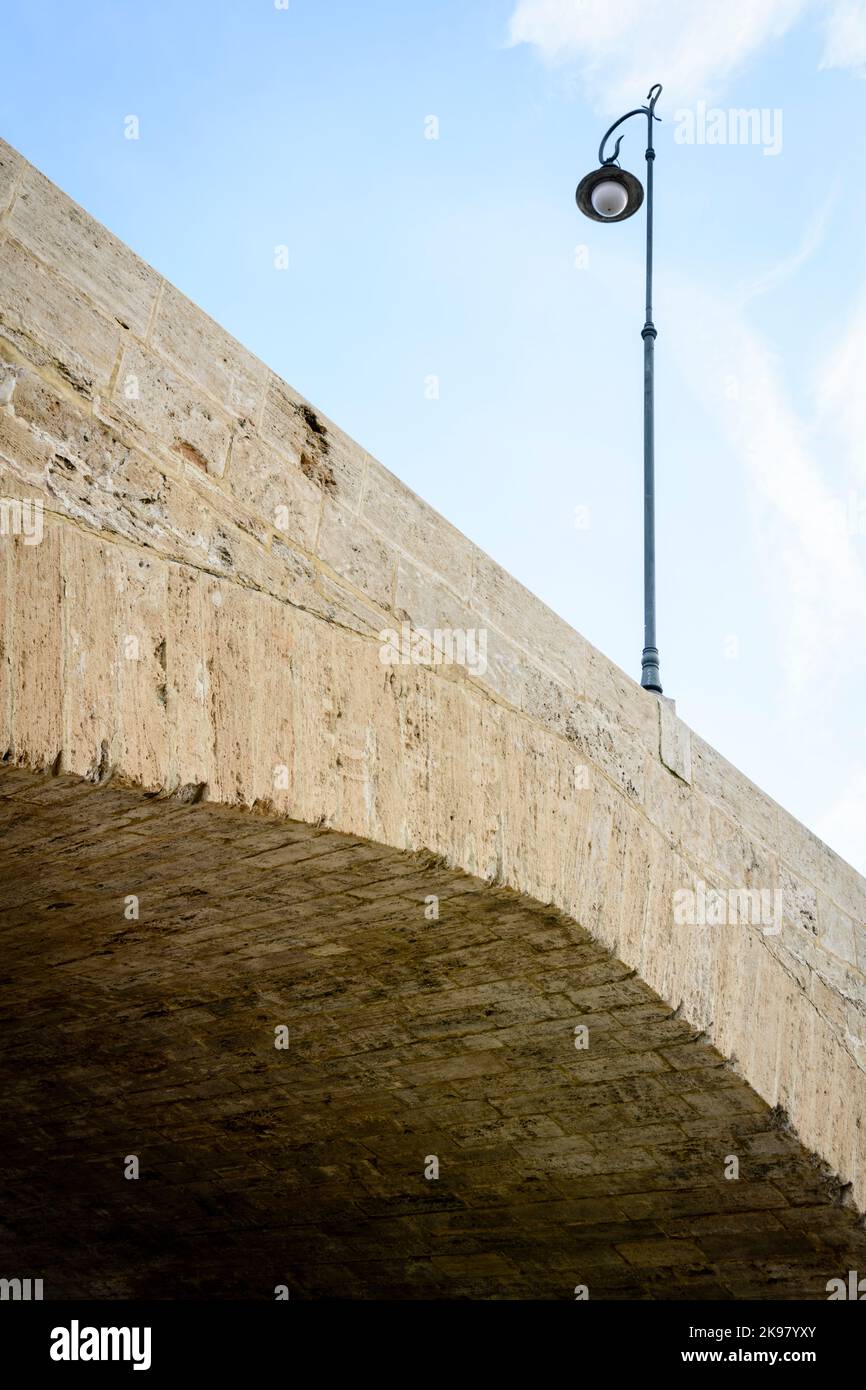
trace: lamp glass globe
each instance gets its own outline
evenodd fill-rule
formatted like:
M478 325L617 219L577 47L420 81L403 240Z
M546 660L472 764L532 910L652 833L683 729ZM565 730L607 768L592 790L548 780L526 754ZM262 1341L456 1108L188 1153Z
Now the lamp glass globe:
M628 200L627 192L623 185L613 180L606 180L596 185L591 194L591 202L596 213L603 217L615 217L619 215L625 210Z

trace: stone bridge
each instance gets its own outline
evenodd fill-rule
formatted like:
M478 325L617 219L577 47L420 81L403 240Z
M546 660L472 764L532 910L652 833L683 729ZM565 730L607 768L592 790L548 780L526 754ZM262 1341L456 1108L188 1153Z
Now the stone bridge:
M827 1282L865 1268L866 883L679 720L672 704L641 689L27 163L0 143L0 782L3 1077L0 1275L44 1279L45 1297L575 1298L827 1298Z

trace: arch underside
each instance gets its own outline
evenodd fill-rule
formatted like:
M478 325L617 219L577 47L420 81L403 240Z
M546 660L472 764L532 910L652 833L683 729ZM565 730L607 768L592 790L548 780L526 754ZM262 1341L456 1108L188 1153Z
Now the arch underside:
M432 861L329 830L252 812L6 767L0 771L2 986L7 1081L2 1113L4 1168L0 1259L7 1276L43 1277L46 1298L269 1298L284 1284L293 1298L571 1298L582 1284L592 1298L826 1298L827 1280L866 1267L866 1237L844 1193L748 1085L629 969L561 913ZM123 1176L134 1155L140 1177Z

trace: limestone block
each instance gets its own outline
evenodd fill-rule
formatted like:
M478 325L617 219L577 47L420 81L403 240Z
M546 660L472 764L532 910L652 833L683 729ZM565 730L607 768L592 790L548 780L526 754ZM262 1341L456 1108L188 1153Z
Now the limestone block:
M118 737L114 748L118 764L124 770L135 769L143 786L150 790L163 789L168 779L168 742L166 620L168 566L158 557L145 557L123 547L112 546L105 584L113 586L116 609L116 631L104 634L105 643L115 642L119 648L117 702L119 709Z
M601 939L606 919L606 895L607 873L613 830L613 809L618 795L605 779L593 778L587 820L580 836L575 838L579 856L576 876L570 884L566 878L568 896L563 902L572 902L575 919L584 922L596 938ZM584 814L583 801L575 799Z
M779 867L779 885L783 894L784 920L798 930L792 935L792 942L805 941L820 935L818 894L814 886L796 874L783 862Z
M784 921L780 934L766 937L767 947L782 963L786 971L804 992L808 993L811 976L815 969L815 961L822 959L812 938L805 935L799 927Z
M282 454L287 454L293 466L297 467L327 496L355 512L359 507L366 466L366 454L354 441L272 373L267 386L261 421L261 434Z
M710 811L710 829L713 851L713 862L718 874L733 888L746 887L770 892L779 887L779 873L777 860L754 834L731 819L728 814L715 807Z
M837 982L829 983L816 971L810 975L806 995L812 1003L823 1025L839 1036L844 1036L847 1029L847 1020L848 1006L839 989ZM840 983L846 977L840 969L839 974ZM853 1001L857 1006L861 1001Z
M318 554L323 563L370 599L385 608L390 608L393 600L396 560L395 552L355 515L339 505L326 499L319 532Z
M614 811L612 836L606 888L606 908L610 923L608 934L611 948L630 965L636 966L643 953L645 919L655 856L656 838L644 819L621 799Z
M601 705L608 721L622 726L639 739L657 759L659 752L658 714L655 705L655 697L641 688L637 682L623 672L604 655L585 642L583 686L586 698Z
M497 690L511 703L518 703L520 652L489 628L474 610L462 600L432 572L398 556L394 608L398 622L408 621L414 631L428 633L441 657L466 657L458 663L465 669L471 669L473 676Z
M399 619L408 618L414 630L442 636L435 643L442 656L455 653L454 634L462 635L468 660L463 664L473 679L495 690L502 698L548 728L566 736L576 749L572 765L596 762L637 796L642 780L641 754L627 748L625 739L602 723L598 713L581 700L573 688L564 686L484 620L477 611L461 602L452 591L427 571L404 560L398 562L396 607Z
M254 420L258 418L269 376L268 369L200 309L170 284L164 283L150 337L151 345L175 367L214 398L232 414Z
M361 514L382 536L440 578L461 599L468 600L471 580L474 547L466 538L376 461L369 457Z
M305 674L319 665L316 657L312 668L296 662L297 675L293 687L294 703L293 724L301 741L310 737L310 723L318 723L317 737L329 752L333 781L332 807L334 823L351 827L380 842L403 846L408 839L408 807L412 799L407 782L420 771L411 754L417 735L413 729L413 711L424 709L432 694L422 672L413 680L410 672L405 684L379 663L376 648L346 631L336 631L327 646L328 681L324 689L310 683ZM308 653L316 632L303 622L304 651ZM296 785L302 784L305 758L298 759Z
M513 683L516 690L514 701L519 709L551 731L572 742L580 742L575 732L578 706L584 711L588 706L579 693L570 686L564 685L547 671L530 660L517 649ZM514 649L492 629L494 657L501 653L511 653Z
M541 728L525 726L521 738L522 760L506 760L500 788L499 806L496 812L500 822L499 838L503 881L533 894L539 901L554 902L566 891L572 902L589 889L584 870L594 790L576 777L577 761L568 747ZM522 847L534 841L540 846L538 856L534 856L529 878L524 876ZM544 765L546 776L538 779L531 770Z
M11 495L8 488L13 487L16 496L27 495L28 488L37 490L44 496L44 488L53 456L53 450L47 441L36 437L11 414L0 412L0 458L5 466L3 472L9 480L3 495Z
M575 701L568 731L568 738L583 759L600 767L611 781L633 802L643 804L645 796L645 752L641 744L630 738L620 726L607 723L597 706L583 701Z
M846 1010L845 1021L846 1041L857 1065L866 1076L866 1009L861 1008L854 1004L849 1004Z
M3 654L0 679L0 695L8 716L2 751L11 750L14 761L40 768L53 767L63 747L62 709L58 698L62 668L62 630L61 607L63 589L60 527L51 516L45 516L43 537L37 545L25 545L20 537L0 536L0 562L5 573L6 600L1 639ZM8 496L5 480L0 480L0 491Z
M644 762L645 808L648 818L659 830L671 848L676 848L683 837L683 829L688 806L696 800L685 784L679 778L671 777L669 770L651 754L647 754ZM690 838L689 849L696 854L698 847L694 840Z
M267 549L272 539L272 530L265 520L237 504L222 481L205 472L196 464L186 461L180 465L179 471L181 484L203 502L213 521L222 523L256 541L262 549Z
M473 546L474 562L470 606L487 623L496 628L512 642L521 647L548 670L576 692L584 690L587 644L552 611L484 553Z
M691 784L692 779L691 762L691 737L689 728L677 717L675 702L662 695L658 699L660 755L663 765L687 784Z
M326 573L318 576L317 586L323 599L322 617L329 623L364 636L376 642L377 653L382 645L380 633L392 624L393 618L383 610L366 603L341 583L331 579Z
M173 792L179 787L205 787L213 775L213 730L210 717L211 701L211 674L204 642L203 615L219 590L213 577L185 566L170 565L167 574L165 671L169 742L166 787Z
M167 485L168 512L165 530L177 543L177 549L183 548L204 558L204 568L214 575L227 578L247 589L276 597L286 603L306 607L319 614L324 611L324 602L316 587L317 571L309 559L282 540L275 540L268 551L247 533L210 508L204 498L198 495L200 483L193 487L176 487L169 478ZM200 526L196 530L196 519L200 519Z
M711 799L735 822L753 830L768 848L777 846L779 839L779 807L726 760L693 732L691 739L692 765L692 785Z
M286 454L279 454L265 443L249 425L238 428L233 438L230 462L227 473L227 484L230 494L239 504L263 519L269 527L276 530L308 552L314 552L323 502L323 493Z
M859 926L830 899L824 893L817 893L817 936L822 948L852 966L857 967L862 973L864 966L862 948L858 958L858 935L862 944L864 928Z
M63 278L124 327L144 337L157 292L160 277L127 247L73 202L33 167L22 161L23 169L16 197L5 224L8 232Z
M828 891L841 908L858 922L866 923L866 881L844 860L787 812L779 808L780 851L782 858L815 885Z
M6 211L11 201L16 181L23 166L23 162L17 152L0 139L0 217Z
M119 666L123 658L114 573L116 553L112 545L65 526L62 537L63 629L63 769L98 782L106 779L117 762L120 740L118 696ZM95 582L95 572L101 576L101 582Z
M50 369L84 395L90 397L107 388L123 334L115 321L92 307L77 289L56 280L49 271L15 242L6 237L0 241L0 330L33 364Z
M39 435L31 433L17 417L0 416L0 453L15 454L19 490L42 497L49 508L58 509L94 530L113 533L171 559L198 565L218 575L231 576L241 583L324 612L325 603L315 590L316 572L311 563L286 544L266 550L267 529L244 517L195 465L182 465L181 476L174 476L166 463L153 461L135 447L125 444L114 428L97 419L84 418L54 395L39 390L18 400L27 415L40 421Z
M87 482L107 476L119 478L124 476L131 456L143 461L143 456L116 432L92 414L87 402L58 384L48 382L29 367L20 371L11 405L17 423L30 429L29 446L21 433L19 450L39 448L82 465L82 476Z
M254 630L251 623L254 616L252 594L222 580L207 585L205 601L201 604L203 644L209 676L208 702L213 756L207 780L209 796L226 803L250 805L266 791L256 776L258 769L254 766L255 724L255 688L252 684L255 662ZM245 709L239 708L231 697L232 682L237 672L245 673L248 701ZM274 792L272 779L267 791Z
M221 476L225 467L231 435L231 424L227 415L178 375L175 370L135 343L128 342L124 350L112 398L112 410L132 423L141 436L150 441L156 440L167 450L217 476Z

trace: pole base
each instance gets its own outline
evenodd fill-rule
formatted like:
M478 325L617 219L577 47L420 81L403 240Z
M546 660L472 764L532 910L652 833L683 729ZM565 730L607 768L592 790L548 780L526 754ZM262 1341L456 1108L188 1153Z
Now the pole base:
M660 676L658 648L653 647L645 647L642 654L642 660L641 687L659 694L663 693Z

